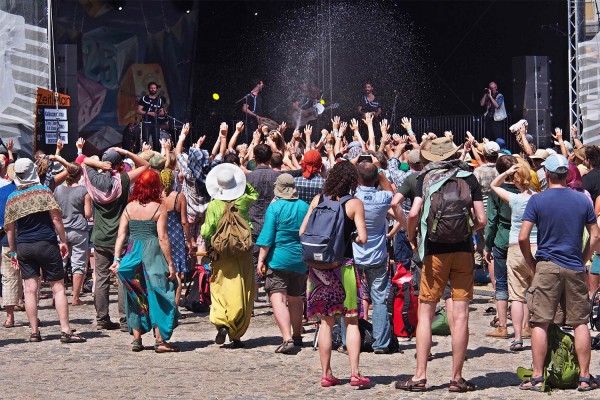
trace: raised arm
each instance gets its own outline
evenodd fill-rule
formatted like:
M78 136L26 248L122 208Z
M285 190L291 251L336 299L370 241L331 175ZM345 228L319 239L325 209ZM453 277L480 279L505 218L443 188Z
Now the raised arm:
M490 185L492 190L497 194L500 199L507 203L509 203L511 192L507 191L508 190L502 188L501 186L505 181L507 177L513 175L521 166L520 164L516 164L511 166L508 170L500 174L492 181Z

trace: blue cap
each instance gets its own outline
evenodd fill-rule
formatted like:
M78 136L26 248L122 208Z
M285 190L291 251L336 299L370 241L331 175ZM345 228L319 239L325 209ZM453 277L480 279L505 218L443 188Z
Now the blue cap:
M506 148L506 143L504 139L500 138L496 138L495 142L499 145L501 149Z
M548 156L542 164L548 171L553 172L564 172L568 171L568 161L563 155L559 154L553 154ZM558 170L561 169L561 171Z

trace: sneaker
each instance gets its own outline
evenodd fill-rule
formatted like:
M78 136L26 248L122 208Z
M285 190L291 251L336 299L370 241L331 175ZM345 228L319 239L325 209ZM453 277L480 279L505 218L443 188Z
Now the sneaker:
M488 337L500 338L504 339L509 338L509 336L507 328L499 326L485 335Z
M121 323L119 324L120 326L120 331L123 332L129 332L129 328L127 323Z
M97 321L97 329L100 330L115 330L120 328L120 324L109 320L105 321Z

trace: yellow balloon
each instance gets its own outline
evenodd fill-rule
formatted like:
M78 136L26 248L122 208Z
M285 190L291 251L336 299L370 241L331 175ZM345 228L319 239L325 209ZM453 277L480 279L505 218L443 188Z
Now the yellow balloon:
M213 92L212 97L215 100L219 100L220 98L219 94L218 93L214 93Z
M323 99L321 99L320 102L320 104L324 105L325 104L325 100Z

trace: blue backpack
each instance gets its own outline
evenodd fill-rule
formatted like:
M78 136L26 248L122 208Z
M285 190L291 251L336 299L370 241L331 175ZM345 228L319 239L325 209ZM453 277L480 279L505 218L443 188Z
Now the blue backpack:
M347 195L336 201L321 195L319 203L312 211L309 217L305 231L300 237L302 248L302 257L304 262L310 266L317 269L332 269L340 266L344 259L344 255L347 244L344 240L344 234L345 212L343 205L349 200L354 197Z

